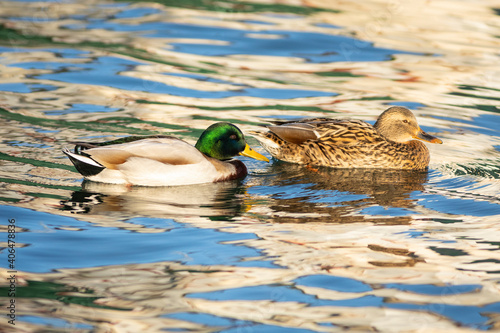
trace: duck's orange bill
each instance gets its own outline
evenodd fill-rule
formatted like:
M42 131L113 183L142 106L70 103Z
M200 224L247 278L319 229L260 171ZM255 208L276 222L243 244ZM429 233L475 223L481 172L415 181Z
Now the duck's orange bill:
M245 147L244 151L240 152L239 155L240 155L256 159L257 160L259 160L269 162L269 159L254 150L247 144Z
M428 142L432 143L441 144L443 143L442 140L428 134L420 129L414 137L413 135L413 138L422 140Z

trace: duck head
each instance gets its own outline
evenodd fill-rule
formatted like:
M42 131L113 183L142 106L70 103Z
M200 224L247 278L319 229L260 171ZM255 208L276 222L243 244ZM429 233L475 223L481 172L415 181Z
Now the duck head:
M268 159L251 148L249 146L246 142L243 134L239 128L232 124L227 122L219 122L210 126L202 133L195 146L199 151L210 157L222 160L226 160L238 155L249 157L259 160L269 162Z
M432 143L442 144L441 140L428 134L421 130L413 113L405 107L396 106L388 109L381 114L374 126L380 134L389 140L404 143L416 139Z

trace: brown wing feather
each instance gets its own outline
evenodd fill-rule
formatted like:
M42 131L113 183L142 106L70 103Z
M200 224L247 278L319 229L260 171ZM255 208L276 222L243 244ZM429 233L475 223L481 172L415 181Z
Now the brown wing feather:
M327 141L332 145L358 145L371 144L383 140L382 138L373 126L363 121L356 121L350 120L348 121L341 121L318 123L316 130L320 136L320 140Z
M269 126L268 129L277 135L282 139L288 142L296 144L300 144L308 140L313 140L318 139L318 135L315 131L315 127L312 125L304 123L290 123L279 126Z
M315 118L294 122L286 123L280 126L269 126L270 130L284 140L290 143L301 144L308 140L328 141L330 145L349 145L370 144L384 140L373 126L363 121L355 120L335 120L324 118Z

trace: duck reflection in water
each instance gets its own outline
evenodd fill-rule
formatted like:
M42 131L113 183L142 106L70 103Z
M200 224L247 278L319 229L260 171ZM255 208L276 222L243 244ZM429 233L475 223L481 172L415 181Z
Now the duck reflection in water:
M245 183L239 180L234 181L186 186L160 187L131 187L85 181L82 185L82 190L74 192L71 199L62 202L62 209L76 213L99 214L108 214L112 212L126 216L144 216L174 218L197 217L217 217L228 220L251 211L256 212L264 220L269 222L286 223L322 222L331 223L371 222L379 224L409 224L412 219L410 215L417 205L416 200L410 194L423 191L427 176L426 171L373 169L336 169L325 167L311 168L285 162L277 161L263 170L263 175L252 178ZM387 213L373 215L363 210L382 207ZM393 208L403 209L404 213L391 211Z
M417 206L416 200L411 197L412 192L424 191L424 184L427 180L427 172L411 170L363 169L335 169L326 167L310 168L285 162L278 161L267 168L269 175L263 184L273 193L264 194L269 200L267 204L271 211L269 217L271 221L282 223L291 222L295 223L314 222L342 223L357 222L370 222L384 224L409 224L412 219L408 214L396 214L370 215L362 210L369 208L379 206L386 210L397 208L410 211Z
M71 199L61 202L63 210L70 211L74 213L99 214L107 214L111 212L121 213L129 218L135 216L165 217L170 218L193 216L205 216L209 217L224 216L234 217L246 210L244 199L245 189L239 180L225 182L178 186L162 187L144 187L138 186L130 187L122 185L109 184L86 181L82 182L82 190L73 192Z

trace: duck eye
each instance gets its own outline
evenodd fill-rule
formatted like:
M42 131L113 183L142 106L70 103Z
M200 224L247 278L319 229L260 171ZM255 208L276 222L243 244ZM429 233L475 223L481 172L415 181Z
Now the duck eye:
M404 119L406 120L403 120L403 123L408 124L408 120Z
M231 140L236 140L237 138L238 137L234 134L229 137Z

